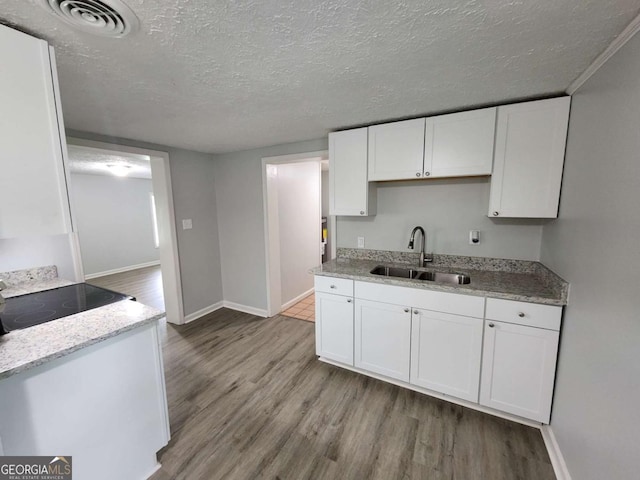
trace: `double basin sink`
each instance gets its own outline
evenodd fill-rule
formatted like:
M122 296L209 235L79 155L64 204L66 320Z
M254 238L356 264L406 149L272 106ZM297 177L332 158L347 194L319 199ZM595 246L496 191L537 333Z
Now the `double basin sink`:
M423 271L410 268L390 267L379 265L370 271L371 274L389 277L403 278L442 283L455 284L469 284L471 280L469 276L459 273L448 273L427 271Z

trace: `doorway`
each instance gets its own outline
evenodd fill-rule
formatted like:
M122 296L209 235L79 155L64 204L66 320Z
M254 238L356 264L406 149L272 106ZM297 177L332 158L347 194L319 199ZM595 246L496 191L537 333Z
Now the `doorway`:
M328 237L335 237L335 218L329 218L324 229L322 223L322 163L328 159L328 151L320 151L307 153L263 158L262 162L267 271L268 315L273 316L310 297L313 293L313 277L308 270L322 263L322 247L326 248L328 243L323 240L323 232L329 232ZM330 259L336 255L329 252Z
M85 282L133 295L141 302L165 311L168 322L179 324L184 323L181 288L168 154L163 152L68 137L70 205L75 228L78 233L77 257L82 259Z

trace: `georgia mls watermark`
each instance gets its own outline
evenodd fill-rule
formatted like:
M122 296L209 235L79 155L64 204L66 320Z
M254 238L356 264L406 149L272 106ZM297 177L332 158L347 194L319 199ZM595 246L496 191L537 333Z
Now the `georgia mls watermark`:
M0 480L72 480L72 456L0 456Z

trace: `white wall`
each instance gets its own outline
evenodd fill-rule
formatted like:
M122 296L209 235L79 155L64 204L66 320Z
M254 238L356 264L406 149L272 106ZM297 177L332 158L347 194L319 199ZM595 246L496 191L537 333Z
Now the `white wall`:
M640 425L640 268L640 135L640 35L636 35L589 80L573 97L559 219L544 227L541 260L571 284L569 302L565 311L551 425L572 477L576 480L637 479L640 471L640 445L638 429Z
M320 264L320 170L320 165L316 162L277 165L278 213L280 253L281 295L283 305L313 288L313 277L308 270Z
M321 175L321 194L322 216L327 218L327 222L326 226L328 234L327 236L325 250L327 254L326 258L331 260L331 251L332 245L331 241L332 235L332 218L329 213L330 211L329 182L329 170L322 170Z
M154 243L153 228L150 195L153 191L151 180L100 175L71 174L69 188L75 212L74 222L79 238L85 276L147 263L159 261L159 252Z
M337 247L356 248L358 236L365 236L365 248L383 250L406 251L412 227L422 225L427 234L427 250L442 254L497 257L530 260L539 260L542 226L546 221L542 220L508 219L487 218L489 195L489 179L485 177L401 182L378 182L377 187L377 215L369 217L338 217L337 230ZM468 245L469 231L473 230L480 230L480 245Z
M71 246L71 235L64 234L52 236L36 236L7 239L0 239L0 272L19 270L51 265L56 265L59 277L70 280L78 280L75 275Z
M116 138L89 133L67 130L67 136L168 152L170 159L171 175L177 232L180 269L185 316L191 314L222 300L223 296L220 263L220 252L218 240L218 220L213 178L214 174L213 155L126 139ZM195 227L191 230L182 230L181 222L182 218L191 218Z
M328 147L327 138L316 140L263 148L215 156L214 181L218 212L218 222L220 241L220 251L225 300L231 302L256 309L266 314L267 304L265 247L262 178L262 157L326 150Z

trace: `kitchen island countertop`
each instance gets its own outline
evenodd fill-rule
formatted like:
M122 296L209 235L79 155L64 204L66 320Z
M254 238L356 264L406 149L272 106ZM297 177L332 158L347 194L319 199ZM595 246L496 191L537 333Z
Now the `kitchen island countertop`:
M15 330L5 335L0 336L0 379L14 375L50 361L70 354L81 349L164 317L165 313L152 307L129 300L125 300L65 317L49 322L20 330ZM2 292L5 298L66 286L76 283L57 278L14 285Z

